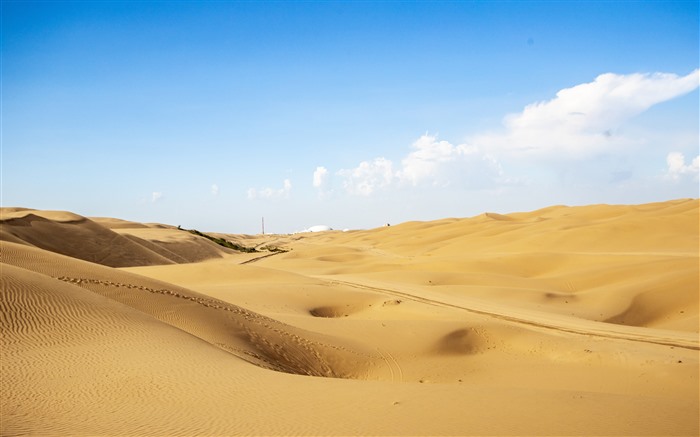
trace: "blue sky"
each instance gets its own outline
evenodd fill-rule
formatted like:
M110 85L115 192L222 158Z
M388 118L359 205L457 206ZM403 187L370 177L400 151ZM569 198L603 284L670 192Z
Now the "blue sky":
M387 223L530 210L554 204L637 203L698 196L699 101L699 19L697 2L88 2L2 2L2 205L73 211L80 214L175 224L209 231L257 233L264 215L268 232L290 232L321 223L337 228L370 228Z

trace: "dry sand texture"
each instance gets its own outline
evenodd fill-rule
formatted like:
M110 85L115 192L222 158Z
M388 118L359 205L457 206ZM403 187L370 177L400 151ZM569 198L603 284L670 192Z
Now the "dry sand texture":
M277 246L289 252L238 253L173 227L101 218L88 219L71 213L3 208L0 235L2 357L0 435L17 435L699 435L698 351L699 235L698 199L634 206L553 207L533 212L403 224L376 230L276 236L216 235L247 246Z

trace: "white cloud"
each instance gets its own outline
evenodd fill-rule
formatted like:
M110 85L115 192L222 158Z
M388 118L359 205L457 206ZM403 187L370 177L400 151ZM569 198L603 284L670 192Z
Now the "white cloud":
M318 166L313 174L313 186L316 188L322 188L326 185L328 178L328 170L322 166Z
M445 170L440 168L449 163L456 161L465 156L476 154L478 151L476 147L470 146L463 144L455 146L446 141L438 141L436 137L426 134L418 139L412 146L414 150L402 160L402 168L396 173L396 177L403 183L407 183L415 186L424 181L429 180L434 184L438 184L438 178Z
M369 196L379 190L393 187L427 185L441 187L460 184L474 188L480 188L502 179L503 171L499 161L493 156L481 153L478 148L466 144L454 145L447 141L438 140L436 136L424 134L411 145L412 151L402 159L400 168L395 169L392 161L382 157L360 163L356 168L337 171L338 175L344 178L344 187L349 194Z
M667 176L674 180L678 180L682 177L686 175L690 176L694 175L696 180L698 176L700 165L700 155L695 157L692 162L686 165L685 162L685 158L683 154L678 152L671 152L666 156L667 168Z
M264 199L283 198L288 198L291 191L292 187L291 181L288 179L284 179L282 188L277 189L269 188L258 189L252 188L248 188L247 195L248 199L253 199L260 198Z
M317 190L318 198L321 199L327 198L333 194L333 190L331 189L330 176L328 169L322 166L317 166L313 174L313 187Z
M474 145L487 150L520 155L560 155L576 158L590 156L602 151L633 143L633 139L619 135L618 130L625 122L655 105L698 89L700 74L698 69L685 76L664 73L619 75L611 73L601 74L593 81L559 91L554 99L526 106L522 112L504 117L504 125L506 129L505 133L480 135L473 138Z
M212 184L211 189L211 191L212 195L217 196L219 193L219 188L217 184Z
M344 183L344 187L348 193L367 196L378 190L390 186L394 180L395 176L392 162L382 157L378 157L371 161L363 161L355 169L344 169L339 171L338 174L345 178Z
M152 192L151 199L151 203L155 203L159 201L163 196L163 193L161 192Z
M527 105L521 112L504 117L502 132L477 134L456 145L426 133L417 139L406 156L397 163L382 157L361 162L357 167L338 171L334 174L342 179L345 190L348 194L368 196L385 189L423 186L480 189L511 186L540 181L567 180L572 184L582 177L589 184L593 179L602 181L620 177L620 167L635 157L632 147L657 143L652 137L635 138L625 123L655 105L693 91L699 87L700 71L696 70L685 76L663 73L619 75L611 73L601 74L592 81L561 90L552 99ZM671 154L668 159L668 176L675 179L688 174L697 175L697 159L688 165L679 155ZM326 167L317 167L312 182L317 189L327 183L328 173ZM510 170L506 176L504 166Z

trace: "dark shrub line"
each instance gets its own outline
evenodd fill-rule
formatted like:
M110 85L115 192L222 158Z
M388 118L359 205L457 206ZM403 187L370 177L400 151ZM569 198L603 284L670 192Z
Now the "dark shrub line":
M259 252L254 248L248 247L227 240L222 238L217 238L206 234L194 229L190 230L184 229L179 227L177 228L191 233L192 234L203 237L223 247L224 247L241 252L250 253Z

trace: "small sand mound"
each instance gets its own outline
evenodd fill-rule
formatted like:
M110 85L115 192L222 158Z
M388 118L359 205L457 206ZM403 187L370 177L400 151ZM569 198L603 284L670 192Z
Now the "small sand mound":
M484 214L484 216L494 220L503 221L512 221L515 219L511 217L510 216L496 213L491 213L489 212Z
M489 338L484 328L472 327L455 330L447 334L438 341L436 348L438 353L462 355L468 355L481 353L490 348Z
M693 319L697 328L698 310L698 294L688 294L672 293L663 289L648 291L635 296L624 311L605 320L605 322L629 326L652 327L673 327L673 322L677 319ZM696 291L698 282L697 277L693 278L688 278L687 283L694 284ZM679 287L680 285L672 283L667 285ZM686 283L681 286L690 287Z

